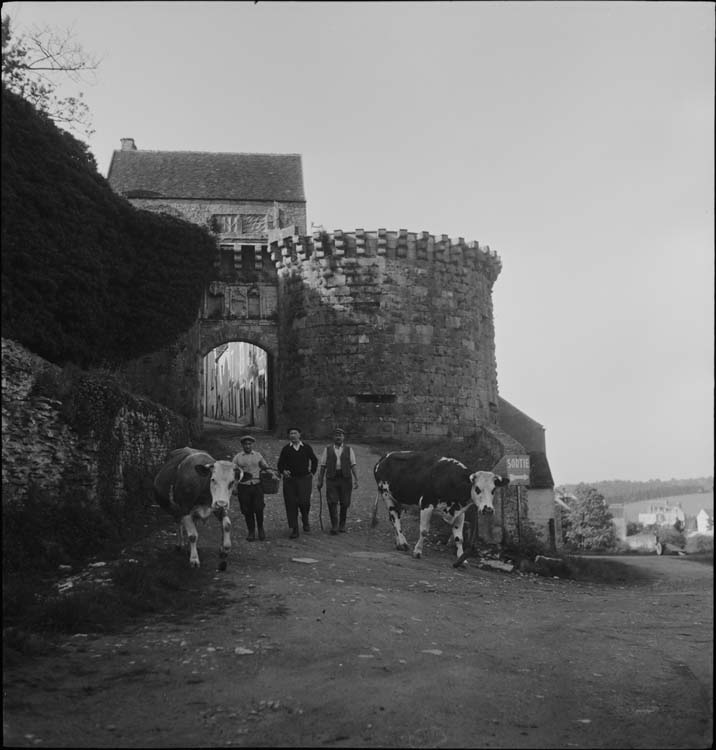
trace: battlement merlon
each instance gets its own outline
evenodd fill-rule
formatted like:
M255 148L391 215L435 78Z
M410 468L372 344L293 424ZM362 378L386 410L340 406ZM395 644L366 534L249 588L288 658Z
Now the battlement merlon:
M278 269L312 258L320 260L325 258L374 257L382 256L388 259L404 259L408 261L425 261L477 267L485 273L493 284L502 269L500 257L486 245L481 245L475 241L467 242L461 237L453 240L446 235L435 236L426 232L415 233L404 230L390 231L382 228L372 232L357 228L354 232L332 231L314 231L312 235L302 236L295 234L295 228L285 228L269 234L269 250L273 261Z

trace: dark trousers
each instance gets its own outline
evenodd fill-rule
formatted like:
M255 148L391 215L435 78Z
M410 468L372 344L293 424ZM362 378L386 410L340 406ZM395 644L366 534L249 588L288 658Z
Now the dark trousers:
M237 488L237 495L241 511L244 516L249 532L253 532L256 527L263 530L265 504L263 491L260 484L250 485L243 485L239 484Z
M351 477L326 478L326 499L328 505L339 504L343 507L349 507L351 502L352 488L352 481Z
M292 529L298 529L298 516L299 510L304 525L308 523L312 485L312 475L309 474L303 477L291 477L283 479L283 494L288 525Z
M326 499L333 529L340 528L345 529L348 508L351 502L352 486L352 477L347 477L339 476L332 478L326 478ZM340 504L340 520L338 517L338 507Z

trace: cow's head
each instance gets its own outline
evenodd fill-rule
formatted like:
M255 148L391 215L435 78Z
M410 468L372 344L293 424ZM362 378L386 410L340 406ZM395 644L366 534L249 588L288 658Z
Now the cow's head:
M243 472L239 467L228 461L216 461L213 463L197 464L195 468L200 476L209 478L209 485L212 501L212 509L229 509L231 495L235 484L241 480Z
M509 478L500 476L488 471L478 471L470 475L471 487L471 497L473 502L480 512L494 512L493 499L494 488L507 486L509 482Z

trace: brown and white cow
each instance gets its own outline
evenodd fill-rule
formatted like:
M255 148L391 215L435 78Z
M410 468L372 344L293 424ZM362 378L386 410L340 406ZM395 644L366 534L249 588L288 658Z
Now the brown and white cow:
M183 534L186 533L190 549L189 564L198 568L200 564L197 547L198 534L195 524L196 519L206 520L212 513L221 523L220 569L226 569L226 557L231 547L231 523L229 515L230 501L234 486L241 479L243 472L230 461L218 461L206 452L187 447L173 450L154 479L155 496L160 506L172 515L178 523L177 534L177 545L183 547Z
M374 506L372 524L377 524L377 508L380 497L384 500L395 535L397 549L406 550L410 547L401 529L401 505L417 505L420 510L420 536L413 550L413 557L421 558L424 539L428 532L433 511L438 510L445 521L451 524L458 558L463 556L463 528L466 511L473 503L480 512L493 512L493 493L495 488L506 486L510 480L488 471L470 472L464 464L453 458L433 458L424 453L412 451L401 451L385 454L374 466L374 475L378 490Z

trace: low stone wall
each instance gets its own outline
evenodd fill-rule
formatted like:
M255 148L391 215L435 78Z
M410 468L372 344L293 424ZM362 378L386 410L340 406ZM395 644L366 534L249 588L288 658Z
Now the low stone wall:
M49 497L69 499L73 495L106 510L140 509L150 500L153 477L170 450L190 444L188 422L163 406L125 391L109 376L64 370L45 361L14 342L2 339L2 474L3 512L12 503L21 503L33 486Z

